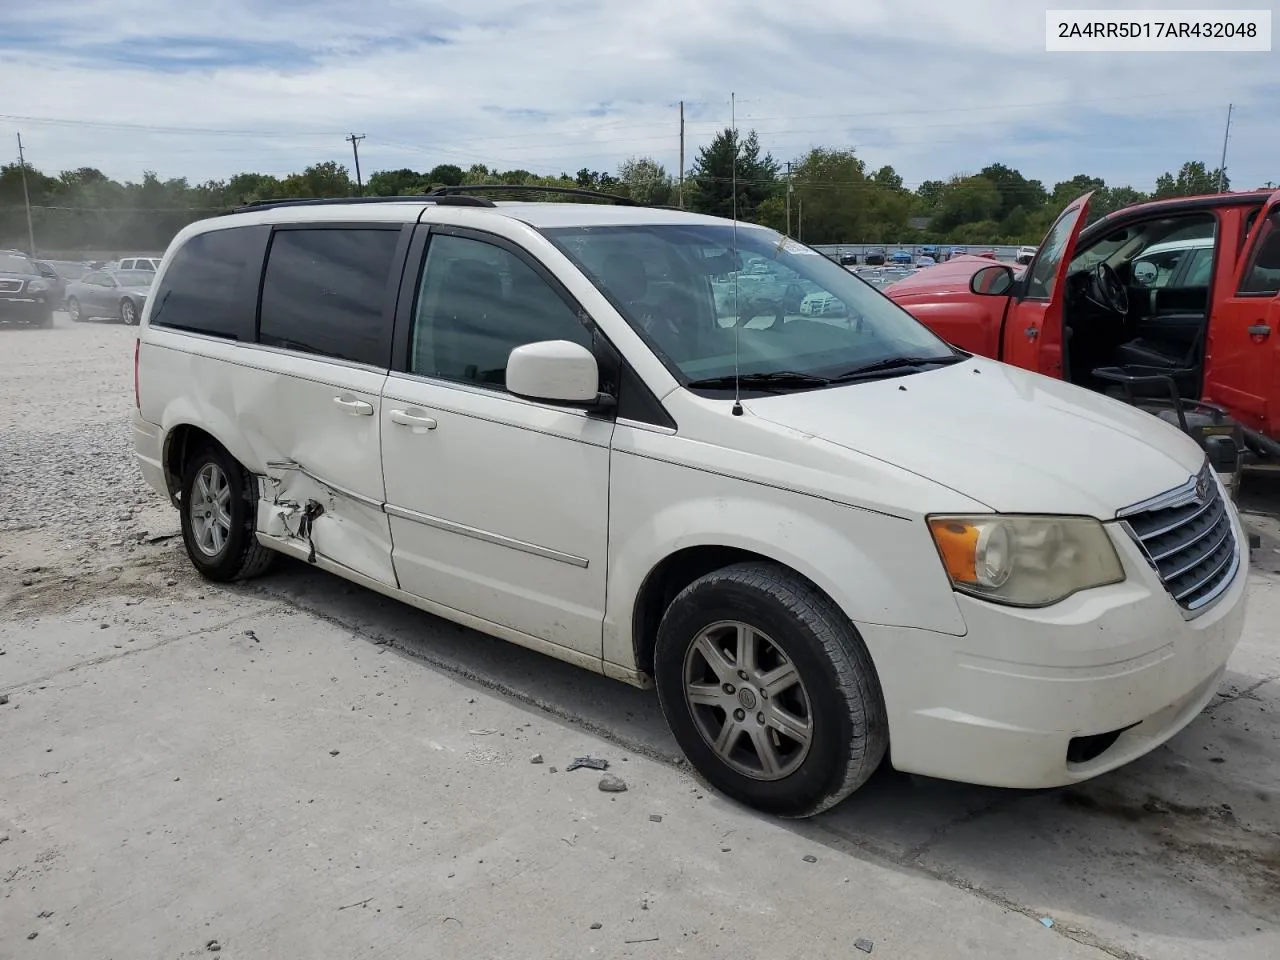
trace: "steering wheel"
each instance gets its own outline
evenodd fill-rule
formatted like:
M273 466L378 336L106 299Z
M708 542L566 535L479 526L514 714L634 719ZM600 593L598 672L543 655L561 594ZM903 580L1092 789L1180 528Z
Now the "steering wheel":
M1130 307L1127 289L1113 268L1107 262L1101 261L1095 269L1095 285L1104 306L1123 316L1127 315Z

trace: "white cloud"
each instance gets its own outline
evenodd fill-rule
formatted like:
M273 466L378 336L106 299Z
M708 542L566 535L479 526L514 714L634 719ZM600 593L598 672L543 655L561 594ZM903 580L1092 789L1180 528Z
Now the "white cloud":
M65 0L0 11L0 82L5 104L0 128L21 129L33 163L46 171L92 164L115 176L136 179L144 169L199 180L249 170L284 173L321 160L349 161L348 132L363 133L362 169L478 162L550 172L613 168L630 153L649 153L673 169L677 158L677 101L686 100L687 160L729 119L729 91L737 92L739 126L754 127L775 158L791 159L813 144L853 146L873 165L892 163L910 185L1000 160L1050 184L1082 171L1149 189L1156 175L1191 158L1217 165L1227 101L1238 104L1228 168L1240 188L1280 178L1280 135L1271 119L1280 82L1280 62L1271 54L1047 54L1044 49L1044 9L1101 4L991 0L861 0L843 5L820 0L704 0L700 3L528 0L366 0L359 5L331 0L229 0L197 6L168 0Z

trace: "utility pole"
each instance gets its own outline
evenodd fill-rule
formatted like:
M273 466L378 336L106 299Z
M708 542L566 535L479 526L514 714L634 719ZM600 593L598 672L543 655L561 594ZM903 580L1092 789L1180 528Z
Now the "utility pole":
M363 188L360 169L358 151L358 142L365 139L365 135L356 136L353 132L346 140L352 144L353 153L358 191L357 196L363 196Z
M797 232L796 239L802 242L803 236L803 196L798 201Z
M24 202L28 231L30 255L34 259L37 255L35 243L32 217L28 186L24 151L20 131L17 135L21 175L24 197Z
M793 189L791 177L792 163L787 161L786 165L787 173L786 202L786 235L791 236L791 197Z
M1221 193L1223 189L1228 142L1231 120L1233 105L1229 103L1226 125L1226 129L1224 135L1223 147L1218 179L1217 192Z
M680 100L679 107L679 173L678 204L680 209L684 209L684 194L683 190L684 184L685 156L685 130L684 103Z

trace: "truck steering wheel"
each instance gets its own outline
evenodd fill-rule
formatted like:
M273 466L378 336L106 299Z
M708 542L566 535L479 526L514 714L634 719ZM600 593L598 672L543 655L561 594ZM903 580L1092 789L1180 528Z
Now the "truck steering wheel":
M1106 261L1098 262L1095 272L1095 287L1104 306L1123 316L1128 314L1130 307L1127 289L1114 269Z

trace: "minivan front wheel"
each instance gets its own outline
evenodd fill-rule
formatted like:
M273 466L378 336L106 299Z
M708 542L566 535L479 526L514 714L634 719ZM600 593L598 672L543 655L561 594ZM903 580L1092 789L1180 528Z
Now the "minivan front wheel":
M258 543L255 533L256 522L253 477L228 453L219 447L209 446L198 452L188 460L184 474L181 502L181 524L184 543L189 558L198 571L209 579L222 582L251 577L266 571L274 557L274 552Z
M763 562L738 564L710 573L686 587L673 601L660 624L655 652L655 681L662 707L674 735L697 772L723 793L762 811L790 817L810 817L838 803L871 777L887 751L888 731L882 695L871 659L851 623L831 600L808 581L779 566Z

